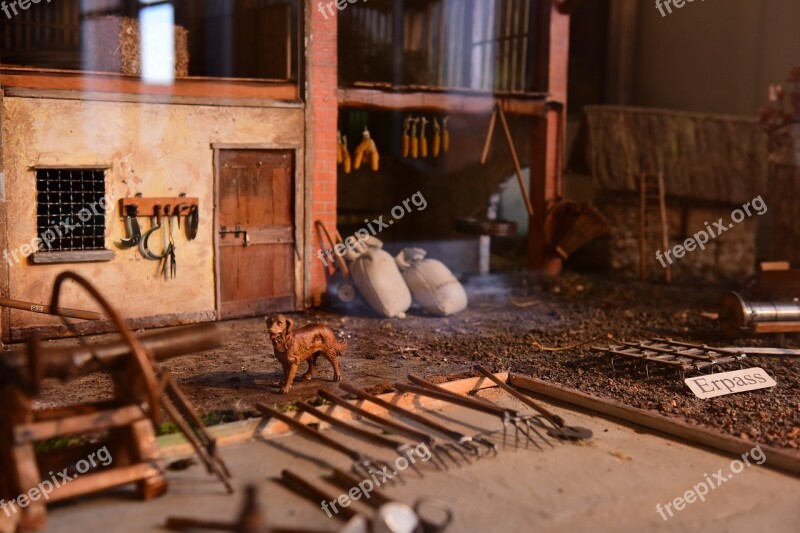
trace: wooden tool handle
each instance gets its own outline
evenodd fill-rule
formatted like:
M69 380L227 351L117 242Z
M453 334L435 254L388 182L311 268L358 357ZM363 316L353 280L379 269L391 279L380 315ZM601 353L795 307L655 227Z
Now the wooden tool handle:
M0 298L0 306L13 308L32 312L36 313L88 320L102 320L102 315L96 312L87 311L56 307L24 301L4 298Z
M419 414L386 401L367 392L345 383L340 383L340 388L351 394L376 404L390 411L395 412L408 419L428 427L455 440L459 440L466 435L452 430Z
M268 417L277 418L292 428L308 436L317 440L324 445L341 452L349 457L353 460L360 460L360 455L342 444L322 434L318 431L287 415L281 412L271 408L261 403L257 403L255 406L259 412Z
M417 386L400 383L395 383L394 387L399 391L425 397L425 396L442 401L502 418L509 416L506 410L502 408L485 404L467 397L450 395L450 393L444 393Z
M539 405L530 398L520 393L494 375L486 368L479 364L472 367L477 371L495 383L501 388L526 405L532 408L547 418L551 422L560 427L564 427L564 420L559 416L552 413Z

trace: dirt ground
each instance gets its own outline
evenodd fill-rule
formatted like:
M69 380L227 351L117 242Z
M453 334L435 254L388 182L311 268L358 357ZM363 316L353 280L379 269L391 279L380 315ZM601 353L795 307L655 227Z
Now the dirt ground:
M347 356L341 362L345 380L375 391L385 391L412 372L438 381L470 376L473 363L480 362L495 371L506 370L527 374L601 397L612 398L640 408L652 409L757 442L796 450L800 448L800 358L752 357L752 365L764 368L779 384L773 388L705 400L697 399L675 373L651 371L649 378L641 366L611 365L608 357L590 350L591 342L607 343L610 338L634 340L658 336L718 346L736 345L719 334L716 321L701 314L715 312L724 287L644 284L567 273L559 278L540 279L525 275L477 277L466 283L470 297L469 309L453 317L439 318L412 312L402 319L382 319L363 312L349 316L317 310L292 315L298 326L314 322L327 324L349 341ZM333 388L332 372L327 361L320 360L316 377L310 382L296 381L288 397L277 393L281 372L266 334L263 318L220 322L224 335L224 348L168 361L167 366L197 408L219 420L251 416L254 402L281 403L313 398L320 387ZM109 393L110 381L97 374L66 385L50 383L44 389L40 404L49 406L101 399ZM773 336L737 340L739 346L777 346L777 339ZM799 346L797 337L787 337L787 347ZM75 340L51 341L65 345ZM568 347L560 352L547 350Z

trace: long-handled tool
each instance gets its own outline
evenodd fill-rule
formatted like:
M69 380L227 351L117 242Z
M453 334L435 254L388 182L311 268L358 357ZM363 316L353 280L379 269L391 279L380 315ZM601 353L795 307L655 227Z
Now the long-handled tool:
M363 390L357 388L345 383L340 383L340 388L347 392L356 396L363 400L367 400L395 413L399 414L403 417L430 428L437 432L442 434L452 441L460 445L460 447L472 453L478 457L482 456L481 446L482 446L497 455L497 450L496 446L485 438L479 436L471 437L462 433L452 430L415 412L400 407L375 396ZM466 461L466 455L463 456Z
M389 467L388 463L372 458L351 449L316 430L287 415L268 406L262 403L257 403L255 408L264 415L270 417L280 420L292 428L316 440L320 443L349 457L353 462L352 468L354 473L367 477L374 473L379 472L387 471Z
M497 104L493 110L481 159L481 164L485 164L494 130L497 116L500 120L512 159L515 171L525 204L528 213L531 218L534 216L534 210L524 180L521 167L513 139L502 107Z
M528 440L538 446L537 442L519 425L524 421L513 416L506 410L474 399L462 396L457 396L424 387L420 387L403 383L395 383L394 386L397 391L413 394L420 396L425 396L498 417L503 425L503 446L506 446L507 428L509 421L515 428L515 445L518 444L519 437L519 433L522 432Z
M345 422L319 410L305 402L300 402L296 405L300 411L306 412L334 427L338 428L361 439L376 445L391 449L403 456L407 459L410 467L418 474L420 478L424 477L422 473L416 465L415 460L411 456L414 450L413 446L403 442L379 435L351 425Z
M532 438L529 432L533 432L544 442L553 447L549 440L537 430L537 425L543 429L547 429L535 416L520 413L515 410L499 406L486 399L458 395L426 380L410 373L407 379L418 386L441 395L449 395L452 399L452 403L498 416L504 424L504 446L505 444L505 424L510 421L515 427L515 446L517 445L520 431L526 438L526 449L530 442L541 449L536 440ZM438 398L443 401L449 400ZM501 411L505 413L501 416Z
M426 498L421 498L416 501L412 507L419 520L423 533L433 533L443 531L451 523L453 515L452 511L448 505L443 502L434 499ZM360 480L341 470L334 468L330 478L333 483L346 490L359 486ZM375 487L370 493L370 498L363 500L369 505L378 510L385 505L396 502L392 500L381 491L379 487ZM423 516L423 511L428 508L438 511L444 516L438 522Z
M449 447L457 445L450 443L438 443L434 437L410 427L390 419L386 419L376 414L372 413L353 404L343 398L324 389L317 390L318 395L340 407L348 410L355 414L373 422L385 428L385 429L423 443L427 445L432 454L446 471L448 468L445 461L439 453L449 458L458 466L461 466L456 459L450 453ZM464 453L459 450L459 454Z
M0 307L6 307L28 311L41 314L55 315L63 317L87 320L100 320L103 318L101 314L95 312L71 309L60 307L54 308L48 305L38 304L30 302L5 298L0 298Z
M592 438L592 431L586 428L578 427L566 426L565 421L559 416L552 413L538 404L530 398L522 394L505 383L483 366L479 364L472 367L478 372L489 379L496 384L502 389L524 404L538 412L554 426L547 430L550 435L557 438L561 438L577 440L583 440Z

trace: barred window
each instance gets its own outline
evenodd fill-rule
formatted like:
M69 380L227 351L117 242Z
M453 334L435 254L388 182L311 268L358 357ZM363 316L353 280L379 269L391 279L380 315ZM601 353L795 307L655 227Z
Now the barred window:
M106 216L105 205L105 171L101 169L38 169L36 176L37 202L37 233L43 242L41 252L89 251L105 249Z

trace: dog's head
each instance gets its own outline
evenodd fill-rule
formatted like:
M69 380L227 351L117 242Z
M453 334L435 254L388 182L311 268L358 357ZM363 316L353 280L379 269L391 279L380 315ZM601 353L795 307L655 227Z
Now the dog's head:
M271 338L275 338L282 337L287 338L291 336L294 321L281 314L271 316L266 318L266 324L268 332Z

